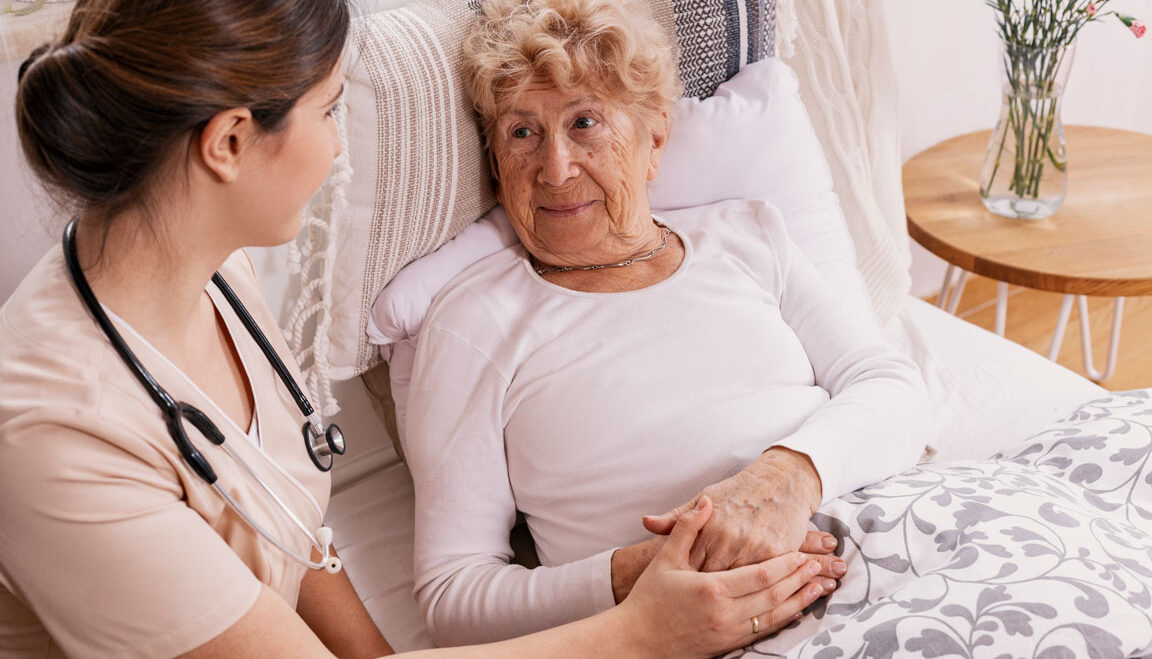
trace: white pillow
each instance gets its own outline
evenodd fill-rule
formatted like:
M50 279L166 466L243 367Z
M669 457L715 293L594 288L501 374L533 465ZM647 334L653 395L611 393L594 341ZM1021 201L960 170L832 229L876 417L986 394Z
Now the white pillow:
M435 251L406 265L378 295L371 309L367 329L370 343L384 346L417 336L426 314L434 298L449 281L465 268L486 256L518 242L504 209L498 205Z
M763 198L780 208L794 241L843 295L845 304L869 305L864 285L856 266L854 248L832 185L832 177L801 100L795 73L779 59L769 58L745 67L707 99L681 99L657 180L650 187L650 203L655 211L700 206L727 199ZM409 265L380 293L373 306L367 330L371 342L382 346L381 354L388 360L399 433L403 434L407 391L418 333L431 302L447 282L466 267L516 240L499 206L481 223L474 225L441 248Z
M769 58L748 66L717 89L713 98L680 100L658 177L649 188L650 204L655 211L701 206L728 199L766 199L778 208L786 220L791 238L836 287L845 290L845 300L868 304L864 284L856 265L855 249L833 185L832 175L799 93L799 83L793 70L778 58Z

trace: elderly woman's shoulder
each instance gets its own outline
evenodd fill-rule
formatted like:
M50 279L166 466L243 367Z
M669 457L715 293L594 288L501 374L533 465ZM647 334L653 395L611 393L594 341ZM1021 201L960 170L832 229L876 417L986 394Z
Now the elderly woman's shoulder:
M656 216L665 220L676 229L690 235L699 234L714 237L727 237L735 241L751 240L755 244L782 244L789 237L785 219L777 207L767 200L759 199L735 199L717 202L709 205L661 212Z
M526 306L534 288L533 275L528 268L524 249L518 244L500 250L485 257L465 268L448 282L432 301L424 326L436 326L444 328L473 326L480 322L501 322L518 315Z
M737 227L746 226L750 228L761 227L769 228L774 225L784 230L784 219L778 208L768 200L760 199L731 199L716 202L708 205L657 212L658 217L666 218L684 226L715 222L722 222L726 225Z

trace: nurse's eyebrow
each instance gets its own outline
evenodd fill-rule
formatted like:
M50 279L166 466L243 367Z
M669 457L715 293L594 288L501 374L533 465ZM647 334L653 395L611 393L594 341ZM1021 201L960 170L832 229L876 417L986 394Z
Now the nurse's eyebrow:
M344 92L345 88L345 84L342 84L339 90L334 96L326 105L331 105L336 103Z

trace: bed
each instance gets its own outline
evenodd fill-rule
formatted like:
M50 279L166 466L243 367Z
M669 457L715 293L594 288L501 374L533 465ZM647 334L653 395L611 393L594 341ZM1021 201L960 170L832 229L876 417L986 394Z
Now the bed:
M800 2L653 1L654 11L681 40L681 72L689 92L705 100L686 102L680 157L670 147L652 205L672 209L708 202L685 194L705 187L712 200L737 196L768 197L794 219L789 228L814 261L857 299L868 300L892 339L920 364L931 393L934 422L926 429L926 461L917 468L822 507L813 523L839 536L850 570L840 589L790 629L732 656L1140 656L1152 653L1149 522L1152 477L1144 471L1152 438L1152 405L1147 392L1111 393L1033 353L909 296L909 261L900 184L893 82L879 3L826 0ZM328 517L349 573L374 620L398 650L429 647L432 643L412 596L413 497L411 479L401 459L405 360L410 358L422 313L441 284L501 239L498 230L477 240L474 225L495 203L483 185L484 160L454 73L454 53L469 14L465 0L370 3L360 21L341 123L346 152L314 202L301 237L290 250L264 255L263 269L291 268L297 279L286 295L284 328L306 369L308 384L329 415L360 400L354 423L369 448L341 464ZM717 120L730 127L734 118L747 122L739 163L754 163L745 177L717 176L702 183L700 155ZM702 24L713 30L688 43L683 31ZM423 126L420 140L411 139L412 126Z

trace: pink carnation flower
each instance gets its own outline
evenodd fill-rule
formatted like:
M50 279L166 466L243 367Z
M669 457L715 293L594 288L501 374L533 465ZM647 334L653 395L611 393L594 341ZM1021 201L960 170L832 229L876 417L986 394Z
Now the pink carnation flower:
M1145 24L1134 17L1130 15L1117 13L1116 16L1126 27L1128 27L1137 38L1144 36L1146 29Z

